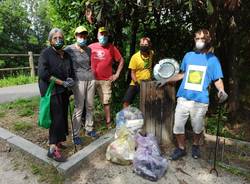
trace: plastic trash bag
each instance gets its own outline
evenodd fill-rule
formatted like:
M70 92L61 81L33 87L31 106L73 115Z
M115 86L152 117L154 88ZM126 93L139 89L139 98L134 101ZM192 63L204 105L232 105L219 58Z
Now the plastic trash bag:
M129 130L127 129L125 125L123 126L122 126L118 132L118 138L109 145L106 152L106 159L112 162L123 165L128 165L132 163L134 157L135 149L135 141Z
M125 108L116 114L116 133L115 137L117 137L117 132L121 127L121 126L125 125L132 134L135 135L142 127L144 122L143 118L143 114L142 113L138 108L129 106L130 107Z
M149 134L145 137L137 133L136 138L136 142L138 146L134 157L133 164L133 168L134 172L143 177L151 181L156 181L164 175L167 169L168 165L167 159L163 158L161 155L161 153L157 142L156 137L151 134Z

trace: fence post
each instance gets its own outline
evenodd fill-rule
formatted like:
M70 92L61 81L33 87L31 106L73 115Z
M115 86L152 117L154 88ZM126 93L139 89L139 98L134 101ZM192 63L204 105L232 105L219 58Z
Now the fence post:
M33 52L29 51L28 53L29 57L29 61L30 71L31 77L35 77L35 72L34 63L33 56Z

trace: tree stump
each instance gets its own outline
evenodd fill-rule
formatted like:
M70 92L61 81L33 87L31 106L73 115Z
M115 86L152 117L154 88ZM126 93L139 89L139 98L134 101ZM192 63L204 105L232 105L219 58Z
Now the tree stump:
M175 87L172 85L167 85L161 88L156 88L156 81L142 81L140 88L140 109L144 116L144 130L148 133L153 133L157 138L160 144L165 145L171 143L173 138L173 133L172 133L174 117L175 105Z

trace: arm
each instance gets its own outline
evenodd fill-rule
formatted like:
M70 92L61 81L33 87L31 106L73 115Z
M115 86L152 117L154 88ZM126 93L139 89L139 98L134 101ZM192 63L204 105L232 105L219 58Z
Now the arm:
M222 80L221 78L217 80L214 82L216 89L217 87L218 93L217 95L219 99L219 103L222 103L226 101L228 97L227 93L224 91L224 85Z
M38 77L44 81L49 81L50 77L49 66L49 64L45 56L45 51L43 51L40 56L38 60Z
M214 84L218 91L224 91L224 85L222 79L219 79L215 81Z
M172 77L168 79L162 79L159 81L157 81L156 86L158 87L162 87L168 83L175 82L180 80L183 79L184 75L184 73L181 73L177 74Z
M124 65L124 60L122 56L119 61L118 60L119 64L117 70L115 74L111 76L110 80L113 81L117 80L122 70Z
M170 82L175 82L180 80L184 78L184 73L179 73L170 78L166 80L168 84Z
M136 83L138 82L136 77L136 73L134 69L131 69L131 78L135 84Z

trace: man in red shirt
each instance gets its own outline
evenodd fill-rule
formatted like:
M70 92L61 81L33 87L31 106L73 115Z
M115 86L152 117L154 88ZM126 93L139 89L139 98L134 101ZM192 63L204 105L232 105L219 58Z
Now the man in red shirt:
M114 45L108 42L108 33L105 27L100 27L98 30L98 36L97 34L98 42L94 43L88 46L91 48L91 67L95 77L96 81L96 87L99 95L104 106L104 108L106 119L106 124L109 129L111 126L110 121L111 123L110 106L112 89L111 88L111 83L115 81L119 76L124 64L124 60L119 51ZM119 63L117 70L115 74L112 73L112 61L114 60Z

